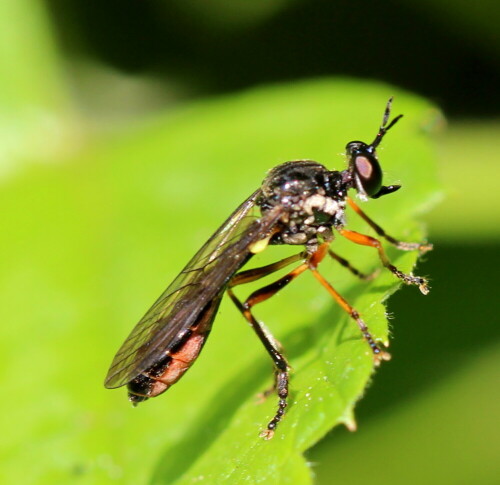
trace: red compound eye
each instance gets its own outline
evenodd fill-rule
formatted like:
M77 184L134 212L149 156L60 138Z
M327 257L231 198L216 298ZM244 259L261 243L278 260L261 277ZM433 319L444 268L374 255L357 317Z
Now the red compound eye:
M364 192L367 196L371 197L379 192L382 184L382 172L379 164L373 155L365 154L355 156L353 166L358 190Z

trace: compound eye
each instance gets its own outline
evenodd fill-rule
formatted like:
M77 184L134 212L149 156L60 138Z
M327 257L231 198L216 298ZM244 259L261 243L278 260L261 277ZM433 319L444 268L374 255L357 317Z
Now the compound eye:
M369 197L370 197L378 193L382 184L382 172L378 162L375 158L365 154L356 156L353 161L353 165L358 191L365 193Z

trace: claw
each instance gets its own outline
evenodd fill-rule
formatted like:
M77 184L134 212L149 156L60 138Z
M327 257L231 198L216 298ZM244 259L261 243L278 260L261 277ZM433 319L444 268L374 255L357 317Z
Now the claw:
M379 353L375 354L374 355L374 364L377 368L382 362L383 361L389 361L391 358L391 354L383 350L382 349Z
M418 248L418 249L422 255L423 254L429 251L433 250L433 244L429 243L425 243L427 244L420 244Z
M428 281L423 278L422 277L422 282L418 284L418 286L422 294L426 295L430 292L430 288L428 286Z
M259 436L262 438L264 438L266 440L271 440L274 435L274 430L266 429L261 432Z

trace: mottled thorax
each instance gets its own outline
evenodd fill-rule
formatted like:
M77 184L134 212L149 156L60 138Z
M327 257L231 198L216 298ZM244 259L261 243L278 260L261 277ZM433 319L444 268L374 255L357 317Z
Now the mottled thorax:
M318 236L325 240L333 239L331 228L344 226L344 216L346 191L340 172L330 171L322 165L314 161L304 160L283 163L271 170L263 183L261 199L258 203L263 213L275 206L280 205L286 209L282 218L280 230L271 240L271 244L305 245L312 250L317 246Z

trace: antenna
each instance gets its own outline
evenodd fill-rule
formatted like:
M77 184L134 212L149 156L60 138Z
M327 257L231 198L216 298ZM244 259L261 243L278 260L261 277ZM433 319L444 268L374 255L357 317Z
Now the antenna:
M402 118L403 115L401 114L396 117L387 125L389 120L393 97L391 96L388 101L384 113L383 120L378 133L373 141L370 146L374 148L378 146L382 140L382 139L389 129L394 126L397 121Z

